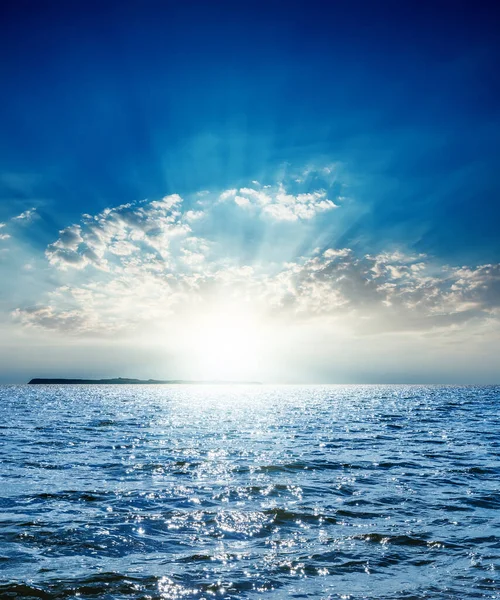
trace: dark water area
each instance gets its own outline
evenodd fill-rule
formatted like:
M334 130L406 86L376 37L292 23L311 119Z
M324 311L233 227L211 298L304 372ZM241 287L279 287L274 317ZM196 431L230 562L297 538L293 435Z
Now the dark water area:
M500 598L500 386L400 386L0 386L0 598L207 599L215 598L436 599Z

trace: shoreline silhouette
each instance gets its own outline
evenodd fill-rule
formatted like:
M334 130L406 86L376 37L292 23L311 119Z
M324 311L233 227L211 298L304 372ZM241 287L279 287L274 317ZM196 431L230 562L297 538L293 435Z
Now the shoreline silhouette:
M135 385L140 384L159 385L157 384L166 385L186 384L197 385L238 385L261 384L261 382L255 381L237 381L215 380L162 380L150 379L146 380L131 378L127 378L117 377L119 378L97 379L84 379L62 378L33 378L27 384L34 385L39 385L54 384L63 385L67 384L74 385L82 384L89 385L108 385L112 384L117 385L123 385L130 384Z

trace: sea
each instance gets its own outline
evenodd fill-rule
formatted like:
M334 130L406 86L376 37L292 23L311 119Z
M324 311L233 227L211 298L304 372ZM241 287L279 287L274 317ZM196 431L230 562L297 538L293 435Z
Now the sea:
M500 599L500 386L355 385L351 386L183 385L21 385L0 387L0 599L33 599L279 599L292 598L343 599Z

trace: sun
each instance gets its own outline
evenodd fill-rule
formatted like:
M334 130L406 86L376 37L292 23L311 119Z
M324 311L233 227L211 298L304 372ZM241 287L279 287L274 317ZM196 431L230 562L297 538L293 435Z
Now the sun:
M262 321L253 313L233 305L216 306L201 314L197 314L192 317L185 333L185 340L191 361L195 362L194 367L203 379L218 380L237 380L246 379L257 372L262 356L265 328Z

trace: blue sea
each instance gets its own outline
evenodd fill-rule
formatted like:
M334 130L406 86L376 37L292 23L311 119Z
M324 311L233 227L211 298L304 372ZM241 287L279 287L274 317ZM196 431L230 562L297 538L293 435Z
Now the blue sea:
M500 386L299 386L83 385L79 386L0 386L1 427L0 532L0 598L47 599L221 599L230 598L407 599L439 599L500 598Z

